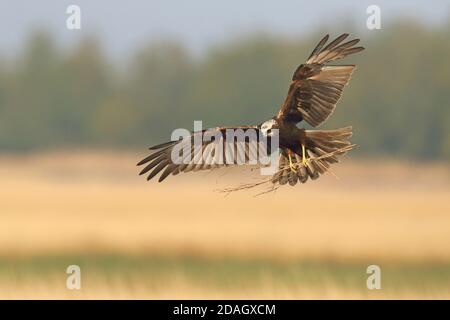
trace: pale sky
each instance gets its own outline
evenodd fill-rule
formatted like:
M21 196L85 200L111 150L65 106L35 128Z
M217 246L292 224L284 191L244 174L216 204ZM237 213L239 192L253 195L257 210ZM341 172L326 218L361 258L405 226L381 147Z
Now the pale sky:
M364 29L367 17L366 9L371 3L381 7L382 25L404 16L411 17L429 25L445 23L450 19L450 0L417 1L361 0L338 1L262 0L183 0L131 0L127 1L113 0L12 0L8 1L0 0L0 53L13 54L20 49L30 31L40 28L50 31L62 44L69 45L75 43L86 34L95 34L108 52L114 55L125 55L145 43L164 38L173 38L181 41L195 52L201 52L212 45L250 33L260 31L291 36L300 35L325 26L331 26L346 20L353 21L358 28ZM71 31L66 28L66 7L72 3L81 7L81 30Z

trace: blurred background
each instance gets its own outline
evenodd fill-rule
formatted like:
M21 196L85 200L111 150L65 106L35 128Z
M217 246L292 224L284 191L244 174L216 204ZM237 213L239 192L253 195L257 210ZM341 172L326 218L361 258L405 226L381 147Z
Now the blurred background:
M450 298L450 1L440 1L376 1L381 10L381 30L369 30L366 26L368 1L226 1L76 1L0 1L0 241L0 298ZM356 148L334 168L334 174L305 185L280 188L277 192L256 197L253 190L226 195L218 190L256 180L259 173L241 168L177 176L160 184L140 178L135 163L145 156L149 145L169 140L173 128L192 128L194 120L202 120L204 126L257 124L274 115L285 96L293 72L327 32L333 37L345 32L359 38L367 50L344 61L358 66L335 112L324 129L353 125ZM82 290L66 289L66 267L79 264L82 275ZM368 290L366 267L376 264L382 269L382 290ZM81 30L68 30L66 8L73 3L81 8Z

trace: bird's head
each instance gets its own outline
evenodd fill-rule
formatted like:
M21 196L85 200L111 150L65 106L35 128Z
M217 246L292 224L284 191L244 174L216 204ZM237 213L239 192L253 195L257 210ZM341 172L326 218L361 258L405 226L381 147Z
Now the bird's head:
M275 129L279 129L279 127L278 122L274 119L270 119L264 122L260 125L260 129L263 135L267 137L273 136L274 132L273 130Z

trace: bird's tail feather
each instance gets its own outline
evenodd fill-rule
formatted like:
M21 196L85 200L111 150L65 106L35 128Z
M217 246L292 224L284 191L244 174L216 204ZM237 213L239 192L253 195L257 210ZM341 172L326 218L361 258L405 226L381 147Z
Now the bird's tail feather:
M280 156L279 170L272 178L273 183L285 184L289 182L290 185L295 185L298 181L305 183L310 178L314 180L329 170L331 164L339 162L338 157L356 147L347 140L352 136L352 127L346 127L334 130L306 130L305 159L302 154L291 154L291 159L289 163L289 155L282 153Z

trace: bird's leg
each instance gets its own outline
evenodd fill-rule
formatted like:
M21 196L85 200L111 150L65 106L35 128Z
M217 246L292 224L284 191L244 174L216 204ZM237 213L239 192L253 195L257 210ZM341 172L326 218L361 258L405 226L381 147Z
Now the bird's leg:
M291 152L292 151L288 150L288 156L289 162L289 166L292 171L297 173L297 170L294 164L292 163Z
M308 161L307 157L306 159L306 154L305 145L303 144L301 144L302 148L302 159L301 163L303 166L307 166L306 165Z

